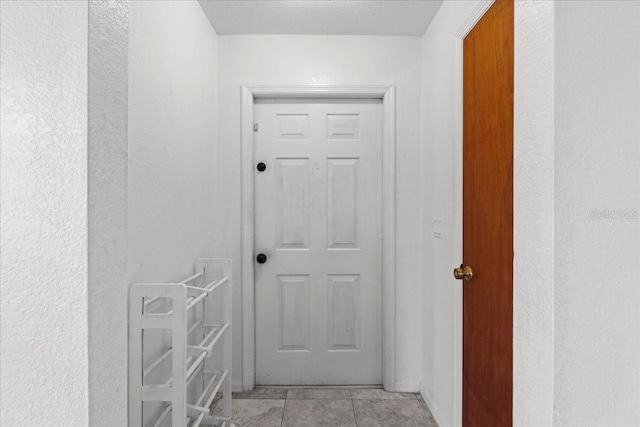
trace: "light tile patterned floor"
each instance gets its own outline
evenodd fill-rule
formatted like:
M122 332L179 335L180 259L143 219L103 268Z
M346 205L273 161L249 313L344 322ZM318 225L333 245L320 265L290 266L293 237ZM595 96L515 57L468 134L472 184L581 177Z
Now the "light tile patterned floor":
M381 389L311 388L292 388L288 389L268 388L258 388L253 391L233 394L233 421L237 427L399 427L438 427L420 394L410 393L390 393Z

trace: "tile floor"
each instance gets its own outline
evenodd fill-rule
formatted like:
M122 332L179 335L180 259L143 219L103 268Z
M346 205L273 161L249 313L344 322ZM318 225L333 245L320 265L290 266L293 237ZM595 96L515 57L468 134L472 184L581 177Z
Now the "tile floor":
M381 389L311 388L258 388L250 392L233 394L233 421L237 427L412 427L437 427L437 424L419 393L390 393Z

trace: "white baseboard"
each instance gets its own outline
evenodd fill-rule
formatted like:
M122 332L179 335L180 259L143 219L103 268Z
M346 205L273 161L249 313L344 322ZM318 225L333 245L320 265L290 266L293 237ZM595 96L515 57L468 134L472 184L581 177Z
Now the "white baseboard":
M425 402L427 402L421 383L396 383L395 388L395 392L400 392L417 393L419 392L423 394L423 398L425 398ZM232 382L232 392L239 393L243 391L243 387L242 382Z
M405 392L416 393L420 392L420 383L396 383L395 386L395 391L398 392Z
M424 384L420 384L420 392L425 402L429 408L433 416L439 427L451 427L444 423L441 411L440 411L435 402L424 386Z
M416 393L421 392L421 383L396 383L395 388L395 392L403 392ZM232 392L239 393L243 391L243 387L242 382L232 382ZM367 386L363 388L368 388Z

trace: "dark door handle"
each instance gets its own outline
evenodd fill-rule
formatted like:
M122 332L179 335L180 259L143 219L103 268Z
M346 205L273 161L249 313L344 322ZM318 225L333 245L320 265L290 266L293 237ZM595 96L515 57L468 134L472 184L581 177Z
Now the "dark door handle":
M266 166L265 163L261 162L257 164L257 170L261 172L265 171L266 170Z
M261 253L262 254L257 255L257 257L256 259L259 264L263 264L267 261L267 257L266 255Z

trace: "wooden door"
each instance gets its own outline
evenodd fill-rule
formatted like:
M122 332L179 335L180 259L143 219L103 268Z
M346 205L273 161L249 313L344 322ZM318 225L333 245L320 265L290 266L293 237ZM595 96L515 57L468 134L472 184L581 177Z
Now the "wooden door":
M382 105L380 100L320 100L256 100L255 113L258 129L255 135L255 162L264 162L264 171L255 171L255 251L266 255L266 262L255 264L256 325L256 385L305 385L380 384L382 379L381 238L381 171Z
M513 140L514 46L513 27L514 5L512 0L497 0L464 39L463 68L463 264L473 269L473 280L463 280L463 426L508 426L512 424L512 396L513 228Z

